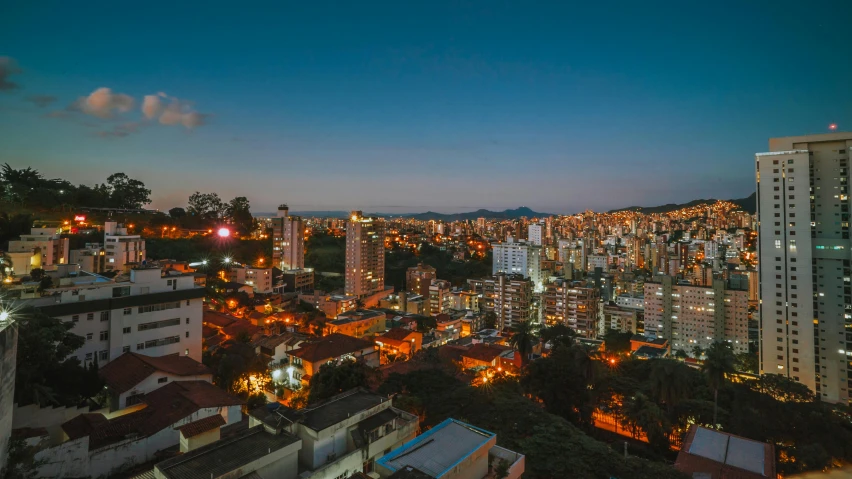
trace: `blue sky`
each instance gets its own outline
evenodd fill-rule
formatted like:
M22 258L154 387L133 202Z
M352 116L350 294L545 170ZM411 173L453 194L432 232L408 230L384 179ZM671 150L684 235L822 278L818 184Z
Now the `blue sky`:
M852 2L707 2L521 2L436 0L429 2L239 2L145 2L13 2L0 17L0 56L13 58L19 68L0 67L0 163L35 167L50 176L91 184L122 170L152 187L155 207L181 206L192 191L217 192L224 198L247 195L256 211L268 211L285 201L294 209L361 209L386 212L445 211L526 206L553 213L686 201L700 197L740 198L753 192L753 153L766 150L769 137L825 132L830 122L852 130L852 67L844 19L852 17ZM144 96L150 95L151 109L143 113Z

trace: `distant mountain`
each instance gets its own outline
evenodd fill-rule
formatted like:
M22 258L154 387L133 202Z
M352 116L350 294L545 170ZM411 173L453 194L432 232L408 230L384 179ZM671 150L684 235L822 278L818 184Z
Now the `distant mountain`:
M665 213L684 208L692 207L704 204L712 204L718 200L712 199L701 199L695 200L682 204L667 204L658 206L648 207L633 206L609 211L611 213L621 211L637 211L646 214ZM751 195L745 198L726 200L739 206L745 211L752 214L756 213L756 193L752 193Z
M418 220L439 220L448 222L464 220L475 220L481 217L489 219L518 219L522 217L532 218L535 217L542 218L554 215L547 213L536 212L527 207L521 207L514 209L509 209L502 211L493 211L485 209L481 209L471 212L451 214L444 214L429 211L424 213L405 215L401 215L406 217Z

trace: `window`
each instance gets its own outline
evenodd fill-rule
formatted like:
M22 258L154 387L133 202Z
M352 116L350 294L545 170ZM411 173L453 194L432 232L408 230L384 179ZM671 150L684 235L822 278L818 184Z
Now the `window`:
M107 361L109 358L109 351L107 350L103 350L99 352L99 360L102 361Z
M124 327L123 330L123 334L130 334L131 332L131 327Z
M137 346L142 346L141 348L137 347L137 349L143 349L161 346L177 343L181 340L179 336L171 336L173 337L162 338L164 339L146 341L145 343L141 343Z
M161 384L164 383L165 383L169 380L168 379L167 377L160 377L162 378L158 378L157 382Z
M171 309L175 309L180 308L180 302L168 302L170 303L165 303L143 306L138 307L138 313L144 313L160 311Z
M180 324L180 318L174 318L170 319L139 324L137 327L137 331L142 331L161 328L178 325Z
M94 313L87 313L87 320L93 320L94 318Z
M185 323L185 324L189 324L190 322L190 318L186 318Z
M186 306L189 306L190 304L190 300L186 300Z
M78 322L79 320L79 315L73 315L72 317L72 321L74 322Z
M138 343L136 348L137 350L141 350L144 349L144 343Z
M86 353L85 356L85 360L87 361L91 361L93 356L93 353Z
M86 340L92 340L93 338L93 333L87 333L86 336Z
M128 296L130 295L131 289L129 286L125 286L121 287L117 287L113 288L112 295L113 298L123 297Z
M100 312L100 321L109 321L110 317L110 311L104 311Z
M125 346L122 348L122 352L125 353L130 351L130 346Z
M774 240L774 242L775 248L780 249L781 247L781 240Z
M123 313L123 315L131 315L132 313L132 308L124 308Z
M99 335L100 340L103 341L108 340L109 338L109 331L101 331Z
M189 338L189 332L187 332L189 331L185 332L185 337L188 338Z

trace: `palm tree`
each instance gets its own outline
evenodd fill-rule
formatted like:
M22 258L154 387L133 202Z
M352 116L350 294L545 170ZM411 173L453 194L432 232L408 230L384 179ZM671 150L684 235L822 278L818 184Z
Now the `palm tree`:
M631 431L634 437L638 437L638 431L641 430L645 432L650 443L654 444L658 444L667 440L665 433L667 426L666 420L659 407L652 401L641 393L636 393L634 396L627 400L623 412L622 424Z
M512 329L513 333L509 341L510 345L516 349L520 354L522 358L522 365L529 360L535 342L538 342L538 326L531 321L523 321L515 324Z
M651 391L658 401L665 403L669 413L671 414L674 408L679 402L687 397L689 392L689 372L684 368L689 368L684 364L674 360L662 359L654 363L649 379L651 386Z
M717 423L718 395L719 388L723 386L727 375L735 372L735 357L729 345L723 342L715 342L706 350L706 358L702 366L702 371L706 377L709 385L714 391L714 408L713 419L714 427Z

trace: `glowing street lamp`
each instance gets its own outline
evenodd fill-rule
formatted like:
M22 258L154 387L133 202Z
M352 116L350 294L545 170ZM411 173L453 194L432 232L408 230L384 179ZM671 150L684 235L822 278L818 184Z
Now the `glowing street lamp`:
M224 238L229 237L230 235L230 230L227 228L223 227L219 229L217 233L219 237Z
M226 256L223 261L224 261L225 264L229 264L231 262L231 258Z

